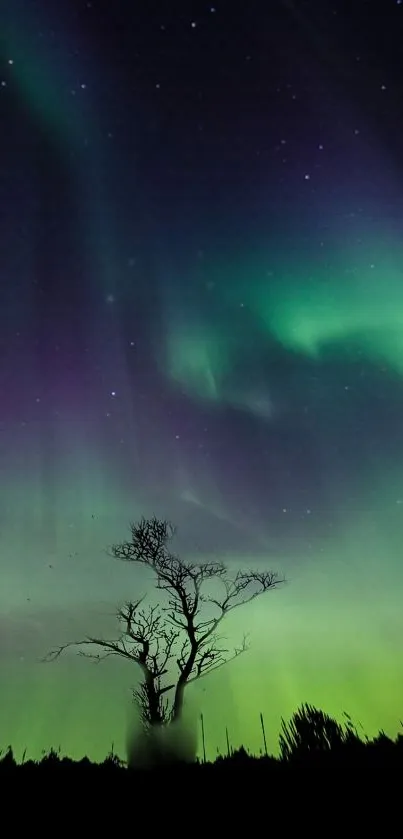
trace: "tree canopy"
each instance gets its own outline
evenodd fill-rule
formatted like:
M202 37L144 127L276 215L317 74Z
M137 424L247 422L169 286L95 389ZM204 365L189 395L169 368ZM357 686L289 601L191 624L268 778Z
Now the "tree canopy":
M220 633L222 622L229 613L284 582L275 572L263 570L238 570L231 574L226 565L220 561L193 562L183 560L169 549L176 530L170 522L153 518L130 524L131 540L112 546L111 553L115 559L147 566L154 574L156 588L162 595L157 605L144 605L144 597L128 601L117 610L119 633L117 637L110 640L93 636L63 645L49 653L47 659L56 659L67 647L78 646L81 654L98 661L109 656L118 656L136 663L142 671L140 686L134 690L134 697L139 706L143 723L150 725L172 722L179 719L183 709L185 686L216 670L249 649L245 633L238 646L228 649Z

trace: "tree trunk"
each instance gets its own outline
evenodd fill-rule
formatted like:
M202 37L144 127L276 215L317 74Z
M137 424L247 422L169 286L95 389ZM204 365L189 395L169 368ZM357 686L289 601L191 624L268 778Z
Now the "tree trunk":
M146 688L148 701L149 721L150 725L157 725L162 724L163 721L161 713L159 697L155 689L153 681L150 685L146 684Z
M171 718L172 722L176 722L181 720L183 713L184 699L185 689L187 684L188 674L184 671L183 671L178 681L176 686L174 699Z
M184 696L185 688L190 677L194 665L197 652L197 645L195 641L193 632L190 638L191 644L191 652L185 667L182 670L176 686L172 712L171 718L172 722L176 722L182 719L184 700Z
M136 692L142 721L146 726L161 725L164 721L164 715L161 706L161 695L156 686L154 677L151 671L143 664L143 682L140 689Z

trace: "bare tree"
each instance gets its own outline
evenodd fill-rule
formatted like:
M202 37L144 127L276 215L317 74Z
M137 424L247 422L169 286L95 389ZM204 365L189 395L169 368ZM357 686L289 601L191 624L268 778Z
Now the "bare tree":
M114 641L90 636L83 640L62 645L49 653L46 660L55 660L67 647L76 646L84 648L80 653L98 662L109 656L117 656L128 659L140 666L143 676L140 686L134 693L144 724L153 725L178 721L181 717L186 686L214 671L246 651L248 647L245 635L240 645L231 650L225 647L219 632L223 619L233 610L250 602L263 593L275 588L285 581L272 571L237 571L232 577L222 562L186 562L170 551L168 545L176 531L169 522L154 518L131 525L131 540L112 547L111 553L114 558L147 566L155 575L157 590L165 592L159 606L142 607L143 598L125 603L118 611L119 635ZM215 592L208 591L214 583Z

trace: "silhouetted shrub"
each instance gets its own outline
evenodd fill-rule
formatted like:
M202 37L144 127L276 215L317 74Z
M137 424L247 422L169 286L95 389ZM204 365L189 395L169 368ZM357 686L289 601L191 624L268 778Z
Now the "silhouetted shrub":
M342 750L349 746L351 748L362 742L351 724L344 727L334 719L322 711L308 704L304 704L294 713L288 724L282 719L281 724L282 732L279 738L280 752L282 761L315 762L331 754L339 757Z

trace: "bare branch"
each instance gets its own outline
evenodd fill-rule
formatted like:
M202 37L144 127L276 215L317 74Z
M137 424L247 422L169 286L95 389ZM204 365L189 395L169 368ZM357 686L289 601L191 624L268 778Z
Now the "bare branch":
M128 650L125 644L124 639L120 638L115 641L110 641L100 638L89 637L86 639L78 641L69 642L53 650L45 657L44 661L53 661L59 657L66 649L76 647L84 647L97 646L103 649L109 655L115 655L127 658L134 662L139 663L137 654L133 651ZM96 653L86 652L79 651L79 654L92 659L98 659L100 654Z
M249 649L247 642L247 636L244 635L242 643L239 647L235 647L232 653L226 657L223 656L224 651L226 654L228 651L219 650L213 651L215 657L212 656L210 664L196 673L188 679L188 684L189 684L211 673L237 658Z

